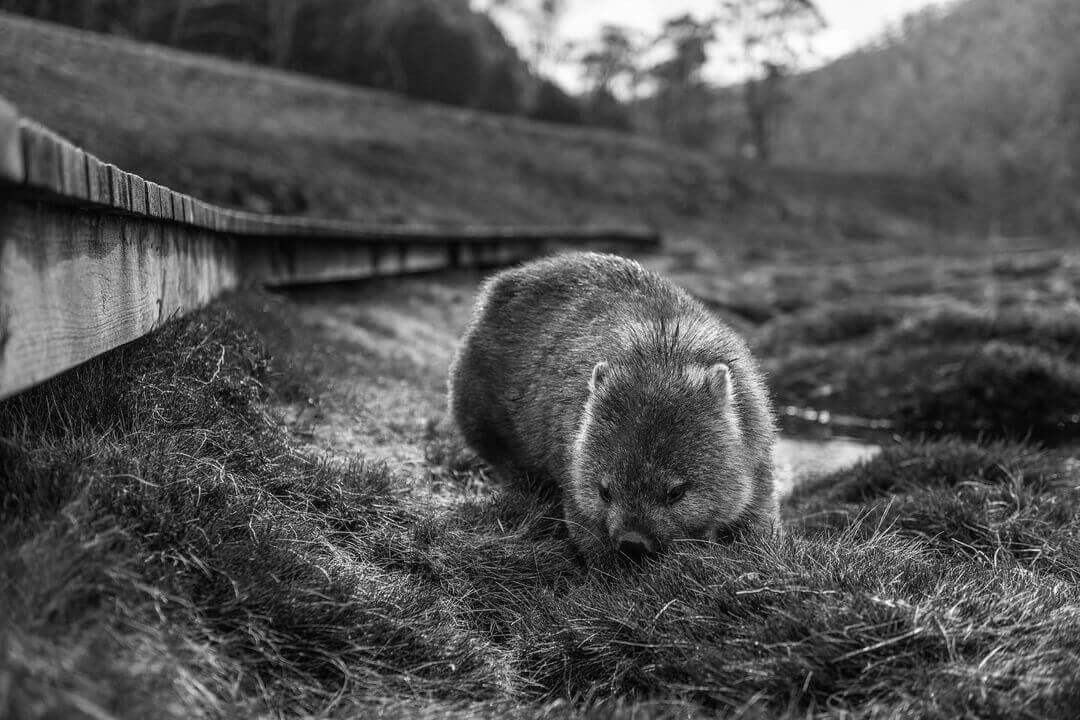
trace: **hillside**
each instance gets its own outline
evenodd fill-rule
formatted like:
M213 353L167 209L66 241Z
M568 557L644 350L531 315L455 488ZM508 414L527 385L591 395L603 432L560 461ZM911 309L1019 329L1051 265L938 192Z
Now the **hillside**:
M530 70L487 15L474 11L467 0L236 0L164 1L118 0L57 3L46 0L0 0L0 10L76 27L267 66L296 70L351 84L388 89L419 98L510 113L522 113L533 82Z
M1080 215L1080 101L1076 89L1080 80L1080 6L1070 0L1035 0L1019 3L1002 0L965 0L910 16L901 27L875 45L791 81L790 100L777 134L776 157L782 163L850 170L937 173L969 185L970 189L1007 230L1031 230L1076 222Z
M661 222L702 201L726 196L726 175L699 156L641 138L560 127L412 101L393 95L67 29L0 13L0 92L29 116L41 121L109 161L166 185L222 204L260 210L387 222L464 222L582 223L592 221Z

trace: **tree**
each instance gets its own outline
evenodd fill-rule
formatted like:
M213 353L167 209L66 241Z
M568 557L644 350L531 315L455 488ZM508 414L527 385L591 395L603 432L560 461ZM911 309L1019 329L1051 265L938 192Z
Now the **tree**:
M561 54L562 46L556 41L558 24L566 9L567 0L488 0L486 11L507 11L517 16L526 26L530 34L528 45L528 60L534 71L539 74L546 74L548 63Z
M766 63L763 77L749 77L744 83L744 109L748 124L747 139L750 143L751 151L755 158L767 164L772 158L772 140L782 111L790 99L783 88L784 70L782 66L771 63Z
M588 108L589 120L594 124L629 130L632 125L628 104L634 103L641 74L641 58L644 47L637 36L630 29L616 25L604 25L601 30L598 42L581 56L582 73L588 89Z
M614 94L616 80L635 76L637 68L637 55L628 30L617 25L605 25L601 31L600 40L595 48L584 53L581 58L583 76L592 94Z
M533 106L530 115L533 119L549 122L567 124L582 124L585 120L583 110L578 100L571 96L558 85L550 80L542 79L536 92Z
M724 42L734 53L730 58L746 75L743 94L744 110L748 125L748 137L754 157L766 163L772 158L772 140L782 112L788 101L783 88L784 79L790 68L797 66L811 51L810 42L812 36L824 26L824 19L812 0L721 0L719 20Z
M476 12L468 0L78 0L0 0L0 10L18 12L37 18L226 57L268 64L355 84L383 88L442 102L510 113L525 111L529 78L527 65L488 16ZM552 27L564 0L543 0L535 9L545 18L544 27ZM527 5L540 0L513 0Z
M168 37L182 48L256 62L265 62L267 58L268 19L262 9L248 0L197 0L196 2L134 3L133 12L124 20L136 38L154 40L164 33L155 30L158 26L168 29Z
M715 19L698 20L691 15L686 14L667 21L654 45L668 48L669 56L652 67L650 73L657 85L656 94L658 117L661 133L689 145L700 146L706 142L710 126L709 110L712 104L708 85L701 74L709 59L709 50L716 38Z
M420 2L394 16L379 44L386 56L399 70L404 86L393 88L413 96L454 105L466 105L474 98L477 81L483 77L485 66L484 59L469 29L459 24L434 2ZM431 62L432 48L438 48L439 62Z

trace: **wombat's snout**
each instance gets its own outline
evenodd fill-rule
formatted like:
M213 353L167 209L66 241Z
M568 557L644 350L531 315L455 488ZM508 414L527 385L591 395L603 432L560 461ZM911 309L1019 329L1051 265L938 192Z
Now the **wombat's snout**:
M636 531L624 531L617 537L617 546L620 553L633 560L641 560L657 554L659 546L656 540Z

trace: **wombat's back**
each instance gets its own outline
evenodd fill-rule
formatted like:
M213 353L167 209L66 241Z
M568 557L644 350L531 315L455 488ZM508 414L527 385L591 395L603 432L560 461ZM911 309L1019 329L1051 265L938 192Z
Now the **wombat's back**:
M610 255L573 252L501 272L482 286L468 330L450 372L450 412L471 447L490 462L565 484L571 448L589 392L590 373L600 359L626 365L666 362L708 364L722 362L730 365L748 439L761 438L753 456L760 461L772 446L773 426L761 377L744 343L691 296L635 262Z

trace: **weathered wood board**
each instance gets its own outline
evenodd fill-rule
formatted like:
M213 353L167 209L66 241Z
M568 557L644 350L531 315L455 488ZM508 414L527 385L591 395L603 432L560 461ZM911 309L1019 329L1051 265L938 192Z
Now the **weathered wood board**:
M277 285L330 282L458 267L491 266L519 261L562 247L586 247L626 252L648 251L659 244L656 231L617 228L373 226L329 220L260 215L216 207L107 164L39 124L20 117L10 104L0 98L0 400L149 332L170 319L200 307L223 292L244 285Z
M263 215L218 207L141 178L102 161L39 124L17 116L12 106L0 98L0 177L40 196L166 221L174 221L212 231L257 237L297 237L348 239L358 243L438 243L478 241L533 244L549 240L586 244L600 242L631 250L655 249L659 239L656 230L638 228L596 227L400 226L381 226L316 218Z
M166 223L150 223L115 214L92 214L75 207L58 206L30 200L17 200L0 203L0 389L5 396L35 384L110 349L144 335L171 318L203 305L222 292L238 286L241 280L235 239L221 238L207 231Z
M0 97L0 179L4 179L14 182L22 182L25 176L23 164L18 117L14 107L7 102L4 98Z

